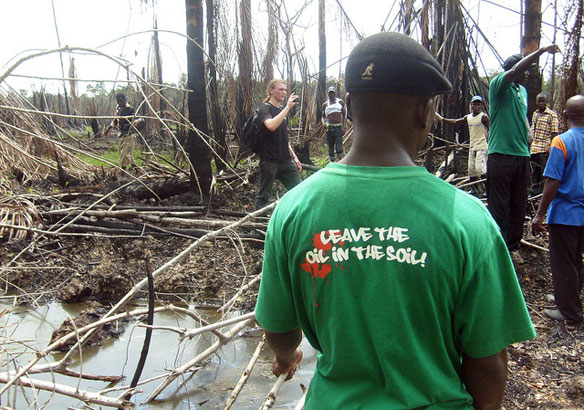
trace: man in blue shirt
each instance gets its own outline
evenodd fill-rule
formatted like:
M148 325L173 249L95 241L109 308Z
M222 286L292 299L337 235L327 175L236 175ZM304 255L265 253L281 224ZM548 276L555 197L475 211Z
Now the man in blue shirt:
M544 173L546 180L542 197L537 214L533 221L534 230L541 232L547 231L543 221L548 207L547 224L549 231L549 251L555 300L558 310L545 309L543 313L549 318L561 321L565 320L568 325L579 326L583 320L580 292L584 283L582 256L584 249L584 96L576 95L567 100L565 115L569 122L570 130L554 138L551 145L550 154Z

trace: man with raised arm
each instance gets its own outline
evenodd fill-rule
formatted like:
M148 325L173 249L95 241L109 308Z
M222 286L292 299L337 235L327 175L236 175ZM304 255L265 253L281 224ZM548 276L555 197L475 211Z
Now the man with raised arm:
M305 409L498 409L502 403L507 374L506 346L535 336L507 249L493 219L479 200L459 190L416 165L415 156L425 144L434 120L437 96L452 90L438 63L418 42L402 34L383 32L366 38L351 51L346 68L347 106L353 117L354 139L349 153L339 162L331 163L285 195L275 210L267 231L262 279L256 309L257 320L265 330L268 343L275 352L274 373L292 375L303 355L298 348L303 333L318 353L316 369L307 394Z
M489 96L489 109L490 123L487 168L487 190L488 208L500 228L505 242L515 261L521 263L522 259L518 252L523 233L523 228L526 212L526 206L530 181L530 135L527 117L527 91L520 83L525 81L526 72L538 59L544 53L555 53L560 50L556 44L547 47L543 47L525 57L520 54L510 56L503 64L504 72L494 77L490 83Z

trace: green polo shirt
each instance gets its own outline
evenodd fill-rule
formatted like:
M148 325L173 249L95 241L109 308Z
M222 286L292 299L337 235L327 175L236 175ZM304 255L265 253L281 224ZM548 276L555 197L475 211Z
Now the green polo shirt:
M490 84L489 95L489 108L490 124L489 135L488 154L498 153L503 154L530 157L528 141L527 118L527 93L524 87L518 84L507 82L505 78L505 73L502 73L493 78Z

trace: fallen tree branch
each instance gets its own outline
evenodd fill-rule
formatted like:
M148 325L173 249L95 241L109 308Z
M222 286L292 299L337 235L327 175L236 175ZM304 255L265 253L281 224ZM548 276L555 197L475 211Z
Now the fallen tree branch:
M267 410L272 408L275 403L278 393L285 380L289 373L282 373L277 379L274 385L268 394L261 407L260 406L260 410Z
M520 243L522 244L533 248L544 252L549 252L549 249L543 247L529 242L523 239L521 239Z
M33 379L26 377L20 377L16 383L23 386L52 392L75 398L84 402L98 404L104 406L126 409L134 409L135 405L131 401L112 398L65 385L51 382ZM0 383L7 383L10 381L8 377L5 373L0 373Z
M300 385L300 386L303 392L303 394L301 397L301 398L295 407L294 410L303 410L304 408L306 398L308 389L305 385L301 384Z
M234 388L226 402L225 406L223 410L229 410L237 398L242 389L249 378L254 367L256 363L262 349L266 342L265 336L263 336L257 346L248 364L241 377Z
M249 319L255 320L255 312L251 312L234 318L232 318L224 321L193 329L187 332L181 337L182 339L187 338L192 338L195 336L208 331L220 328Z
M191 219L167 216L166 214L158 215L154 215L141 212L134 210L125 210L103 211L85 211L82 213L86 216L99 218L136 219L155 223L170 224L177 226L197 227L207 230L226 227L234 222L232 221L219 220L209 219ZM65 210L53 210L39 214L43 217L50 215L59 215L74 216L76 211L70 208ZM248 222L239 226L243 228L258 229L266 229L267 223ZM79 209L80 213L83 210ZM194 216L191 214L188 216Z
M183 374L191 368L215 352L223 345L233 338L242 330L246 327L256 322L255 319L249 319L237 324L224 334L223 333L224 338L217 341L212 345L193 359L185 364L173 370L167 377L150 395L144 402L144 404L148 404L153 400L169 385L179 376Z
M231 307L239 297L242 293L248 289L261 279L261 272L259 275L254 278L249 282L241 287L229 301L225 303L222 307L217 310L218 312L223 313Z

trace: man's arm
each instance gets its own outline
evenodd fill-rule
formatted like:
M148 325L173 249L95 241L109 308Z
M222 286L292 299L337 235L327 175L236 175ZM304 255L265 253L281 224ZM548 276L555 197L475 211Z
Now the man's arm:
M326 125L327 120L325 111L327 103L326 102L322 104L322 116L321 120L324 125Z
M290 154L297 167L299 172L303 171L302 170L302 165L296 155L290 143L288 145Z
M264 124L268 130L272 132L276 130L282 123L290 111L292 107L297 104L296 99L298 96L294 93L292 93L289 98L286 105L278 115L272 118L269 118L264 121Z
M544 232L548 230L544 222L546 213L549 206L557 192L561 183L560 180L553 179L548 177L545 183L541 201L540 202L536 215L532 221L532 225L533 229L537 232Z
M551 125L550 123L551 130L550 134L552 139L559 134L559 120L558 116L554 111L551 117Z
M273 373L278 376L287 372L288 374L287 380L291 379L296 369L298 364L302 359L302 351L296 348L300 345L302 338L302 332L299 327L291 331L283 333L277 333L266 331L265 332L267 343L276 355L273 364Z
M102 135L107 136L109 135L110 130L118 124L118 119L116 118L114 118L111 122L106 128L102 134ZM115 110L113 115L116 116L118 115L119 106L117 106Z
M530 147L533 141L534 136L534 132L532 130L531 125L530 125L527 117L524 117L524 120L527 131L528 137L528 146Z
M506 348L496 354L483 358L472 358L463 353L461 376L467 390L473 398L473 405L476 410L483 410L500 409L502 403L506 385L507 377L507 352Z
M439 113L436 112L436 118L440 121L456 125L464 123L466 123L466 117L464 117L457 119L451 119L442 117Z
M490 119L487 114L484 114L481 119L482 124L486 127L487 131L489 130L490 123Z
M549 46L540 48L527 56L518 62L514 67L507 71L504 75L505 80L510 83L515 81L519 79L542 54L546 52L552 53L556 53L560 51L559 46L554 44Z

